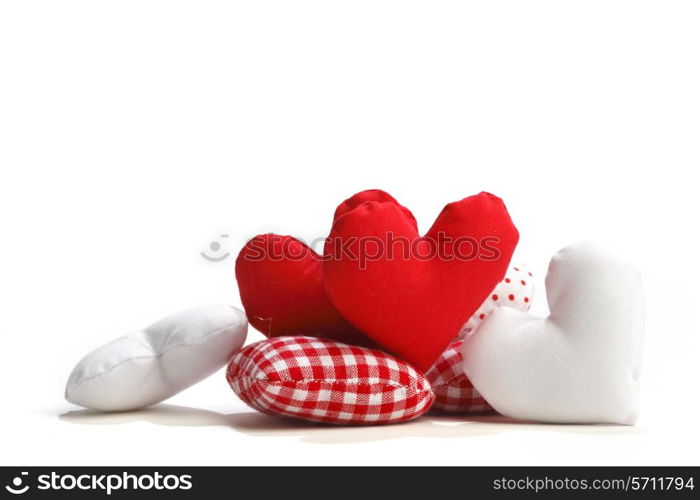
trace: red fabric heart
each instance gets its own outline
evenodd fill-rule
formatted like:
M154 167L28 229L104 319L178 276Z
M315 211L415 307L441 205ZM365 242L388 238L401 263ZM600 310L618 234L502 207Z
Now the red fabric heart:
M294 335L324 337L346 343L358 345L367 345L372 343L344 319L328 299L322 281L322 258L304 243L290 236L266 234L257 236L248 242L240 252L236 261L236 273L241 299L249 321L252 326L268 337ZM293 260L290 255L300 257Z
M424 237L420 237L411 216L392 203L364 202L337 218L325 247L327 258L323 264L324 285L334 306L352 324L387 350L414 364L419 369L427 371L504 275L518 240L518 233L501 199L489 193L481 193L446 206ZM478 256L469 259L475 250Z
M257 236L248 242L240 252L236 261L236 274L241 300L251 325L268 337L295 335L324 337L344 343L372 347L377 345L351 325L336 309L327 297L322 280L322 257L302 242L291 236L267 234ZM368 190L359 193L341 203L336 210L334 218L344 215L363 203L370 201L399 205L393 197L381 190ZM415 224L414 216L402 206L400 211Z

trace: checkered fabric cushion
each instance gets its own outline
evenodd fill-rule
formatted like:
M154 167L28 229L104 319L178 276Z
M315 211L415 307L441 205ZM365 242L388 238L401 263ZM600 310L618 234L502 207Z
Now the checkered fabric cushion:
M492 407L488 404L474 387L462 370L462 356L460 350L462 340L451 343L446 350L426 374L427 378L432 385L435 396L432 410L448 413L485 413L494 411Z
M402 422L418 417L429 409L433 401L433 392L427 379L407 363L382 351L343 344L325 339L295 336L271 338L245 347L232 358L227 368L227 380L236 394L251 407L268 414L318 422L338 424L380 424Z

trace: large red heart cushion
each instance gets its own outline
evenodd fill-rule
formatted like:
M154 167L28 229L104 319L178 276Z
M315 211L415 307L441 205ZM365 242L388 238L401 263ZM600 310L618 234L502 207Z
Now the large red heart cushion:
M293 237L273 234L258 235L246 243L236 259L236 274L241 300L251 325L268 337L295 335L323 337L345 343L369 347L377 345L352 326L336 309L328 298L322 280L322 257L304 243ZM379 190L368 190L359 193L341 203L336 210L334 219L351 211L358 206L369 201L394 204L398 206L398 202L386 192ZM414 216L402 206L400 211L416 226Z
M419 236L414 220L395 203L366 201L336 219L326 244L323 274L325 288L338 311L353 325L384 348L410 362L423 371L428 370L505 274L519 236L502 200L494 195L484 192L447 205L424 237Z

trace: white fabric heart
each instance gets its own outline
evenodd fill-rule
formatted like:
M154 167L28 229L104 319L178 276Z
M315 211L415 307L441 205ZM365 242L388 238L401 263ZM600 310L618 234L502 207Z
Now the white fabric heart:
M551 315L544 320L504 306L491 313L476 331L466 337L462 349L464 371L483 397L500 413L513 418L558 423L608 423L631 424L636 421L639 403L639 379L641 364L644 323L644 307L640 273L634 265L610 253L595 243L583 242L563 249L552 258L546 279L546 291Z
M119 338L89 353L74 368L66 385L65 396L68 401L85 407L105 411L119 411L132 410L157 403L181 391L211 374L228 362L232 355L242 347L247 334L247 321L243 312L233 307L224 305L214 305L194 308L170 315L147 328Z

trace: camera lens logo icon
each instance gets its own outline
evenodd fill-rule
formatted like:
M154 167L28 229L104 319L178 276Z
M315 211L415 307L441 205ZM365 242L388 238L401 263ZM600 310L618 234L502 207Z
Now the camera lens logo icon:
M23 477L28 475L28 472L21 472L21 475L13 478L10 485L6 485L5 487L8 492L18 495L27 492L29 488L29 485L24 485L22 488L23 481Z

